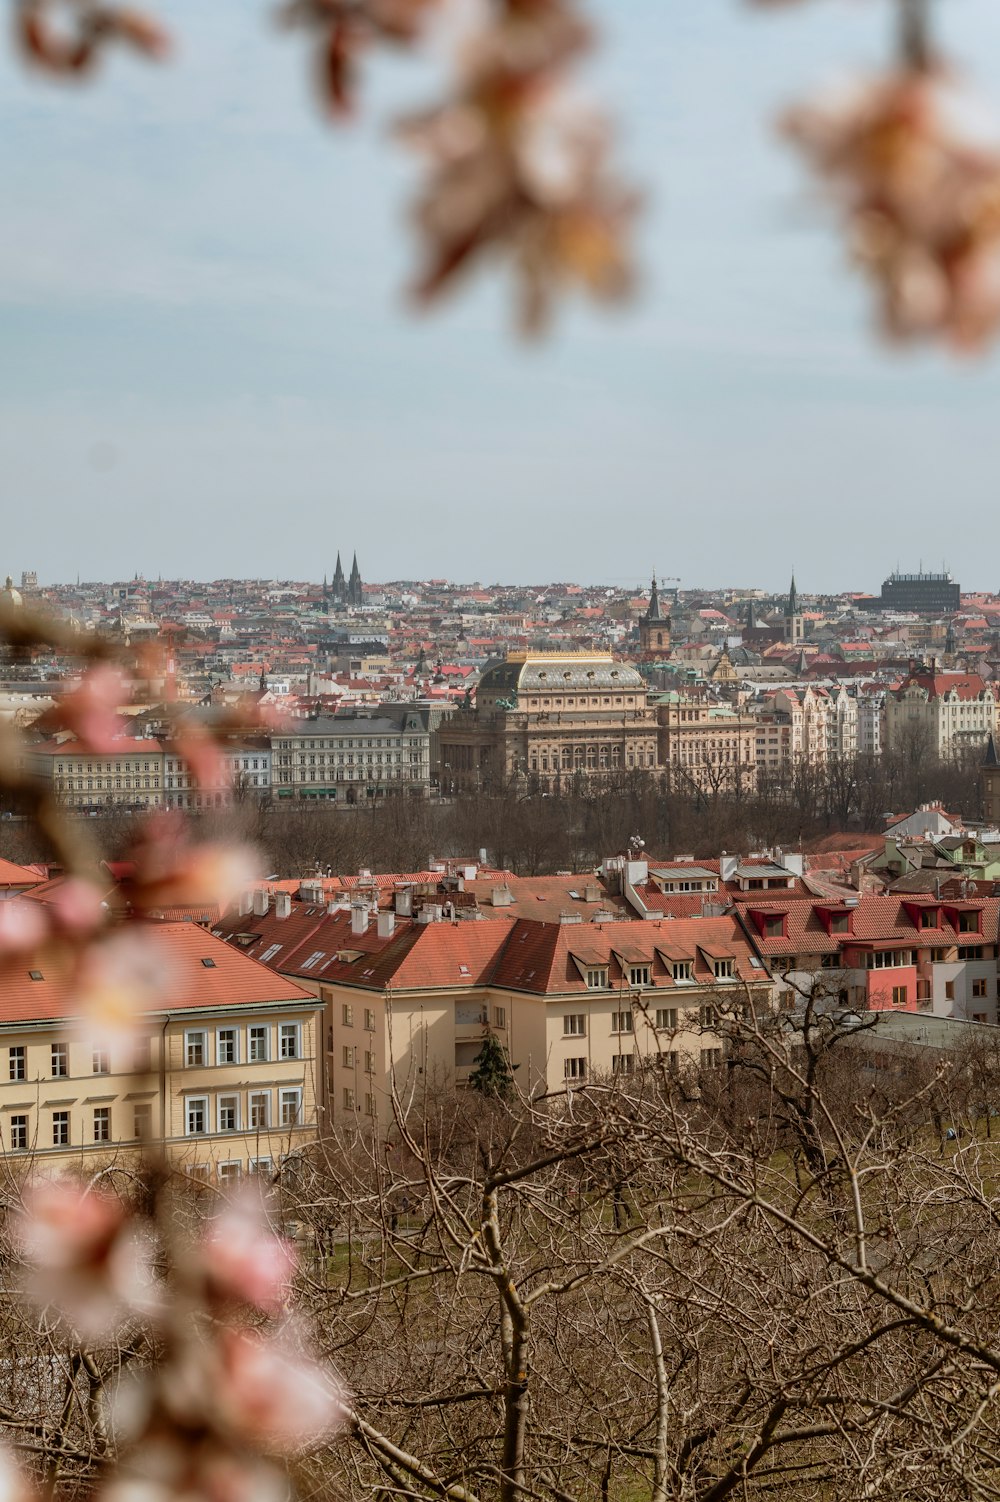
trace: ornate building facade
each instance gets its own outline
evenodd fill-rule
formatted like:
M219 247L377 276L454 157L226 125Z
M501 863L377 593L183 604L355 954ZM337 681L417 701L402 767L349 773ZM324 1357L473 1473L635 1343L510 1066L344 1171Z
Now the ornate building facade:
M486 668L479 683L476 708L463 709L442 723L439 734L442 785L446 791L475 790L523 782L526 791L566 791L577 777L591 779L634 770L654 770L657 764L657 727L655 710L648 706L646 684L636 669L604 652L552 653L519 651Z

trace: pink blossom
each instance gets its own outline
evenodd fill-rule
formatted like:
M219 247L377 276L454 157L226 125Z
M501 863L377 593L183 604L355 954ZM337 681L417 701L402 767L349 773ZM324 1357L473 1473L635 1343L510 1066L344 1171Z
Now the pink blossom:
M212 1221L201 1242L201 1259L211 1293L221 1299L239 1301L254 1305L266 1312L277 1313L283 1306L296 1265L295 1253L288 1242L269 1231L260 1201L245 1195Z
M218 1351L221 1373L215 1396L217 1413L224 1428L241 1441L267 1451L289 1453L320 1441L344 1421L344 1393L337 1379L292 1347L285 1337L277 1340L230 1329L220 1332Z
M129 701L129 692L121 671L107 663L97 663L87 669L77 687L61 698L56 706L43 716L39 724L73 731L85 748L100 754L112 754L124 732L124 722L118 711L119 706Z
M60 930L75 938L87 937L101 927L106 917L106 912L99 889L90 881L76 877L69 877L50 898L50 905L56 925Z
M80 1012L100 1025L103 1033L110 1038L130 1031L137 1014L166 1005L176 985L177 971L161 945L152 946L138 924L124 926L102 941L93 943L82 952L77 980L76 998Z
M34 1184L28 1191L18 1230L19 1247L30 1266L27 1289L38 1305L55 1305L82 1334L103 1334L132 1308L149 1307L149 1256L122 1204L107 1194L87 1190L65 1179Z
M0 903L0 960L8 956L33 952L41 946L48 936L48 916L43 904L27 900L12 899Z
M848 81L787 113L784 129L801 146L844 210L852 254L877 285L883 326L892 336L904 338L939 334L960 348L980 347L1000 324L1000 125L985 107L941 68Z

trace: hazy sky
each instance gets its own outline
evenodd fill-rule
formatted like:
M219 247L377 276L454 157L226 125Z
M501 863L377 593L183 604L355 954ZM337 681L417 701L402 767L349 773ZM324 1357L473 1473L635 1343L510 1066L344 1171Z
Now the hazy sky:
M305 38L275 31L259 0L149 0L177 28L182 49L166 69L119 54L85 90L54 88L0 58L0 496L0 573L35 566L42 578L236 575L317 578L356 547L366 578L639 581L654 567L688 586L724 582L783 587L794 564L801 589L876 588L889 568L947 563L966 588L1000 584L994 549L1000 439L1000 354L972 364L888 352L869 337L866 290L843 269L839 245L769 125L776 109L847 64L877 61L888 29L888 4L827 0L762 16L732 0L591 0L608 44L587 85L611 100L623 126L622 158L651 199L643 230L644 293L629 312L610 316L574 307L547 344L525 351L510 334L503 280L489 277L432 318L403 314L400 292L411 259L403 212L415 166L385 141L385 119L432 96L431 76L415 63L377 67L367 78L371 123L334 131L319 121L307 84ZM995 0L949 0L949 43L1000 101L1000 7Z

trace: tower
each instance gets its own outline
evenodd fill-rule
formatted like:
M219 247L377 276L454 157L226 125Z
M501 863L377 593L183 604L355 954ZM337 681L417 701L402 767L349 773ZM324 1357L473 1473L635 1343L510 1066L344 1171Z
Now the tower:
M350 606L359 607L363 605L363 586L357 559L356 551L354 554L351 573L347 588L347 601Z
M988 739L985 753L980 768L980 780L984 818L991 824L1000 826L1000 762L994 737L991 733Z
M334 604L341 605L346 604L346 583L341 561L340 554L338 550L334 575L330 591L330 595Z
M659 655L669 650L671 626L670 618L662 612L655 574L652 579L650 599L647 610L639 620L640 651L644 654Z
M795 579L793 574L786 606L784 622L784 641L790 644L800 644L804 638L804 622L802 614L800 613Z

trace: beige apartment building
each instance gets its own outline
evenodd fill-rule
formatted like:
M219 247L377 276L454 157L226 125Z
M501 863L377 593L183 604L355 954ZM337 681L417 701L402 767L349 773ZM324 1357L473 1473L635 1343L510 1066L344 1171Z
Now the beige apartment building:
M918 751L944 758L965 748L985 747L989 736L996 732L997 702L992 688L979 675L915 669L899 688L888 693L885 702L887 748L891 751L900 750Z
M73 739L51 740L27 748L24 757L25 769L48 785L59 804L80 810L99 809L111 804L120 804L139 809L163 806L164 750L159 740L122 737L111 752L100 753L84 749Z
M721 1005L769 1007L773 981L736 914L650 921L543 921L512 917L504 907L480 921L460 921L425 907L426 921L356 902L350 912L328 913L321 905L292 912L288 894L280 894L274 911L231 917L223 927L232 944L312 989L325 1006L327 1122L350 1131L389 1121L392 1077L403 1099L425 1090L467 1084L487 1030L504 1043L521 1089L553 1088L634 1073L662 1053L668 1068L684 1071L718 1066L724 1042L712 1024ZM396 906L407 907L405 887L396 896Z
M166 978L165 995L139 1013L133 1031L111 1035L79 1015L79 985L71 954L51 948L29 960L8 961L0 972L0 1149L9 1169L28 1161L48 1172L133 1152L146 1144L163 1144L171 1160L199 1179L223 1185L253 1172L270 1172L286 1156L315 1139L322 1123L324 1106L319 1005L310 993L190 923L124 924L111 940L140 935L153 972Z
M678 791L727 792L749 790L755 783L758 723L752 716L739 713L731 707L670 694L656 706L660 767L667 769L671 788Z
M604 652L518 652L486 668L479 682L475 708L460 710L440 725L439 736L442 787L446 790L474 791L489 786L505 786L513 782L545 793L567 789L577 777L592 779L634 770L654 770L657 764L657 727L655 710L648 705L647 685L635 668Z

